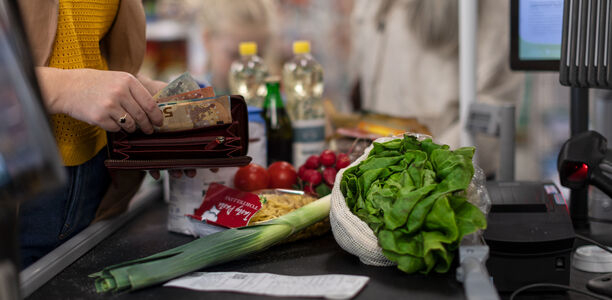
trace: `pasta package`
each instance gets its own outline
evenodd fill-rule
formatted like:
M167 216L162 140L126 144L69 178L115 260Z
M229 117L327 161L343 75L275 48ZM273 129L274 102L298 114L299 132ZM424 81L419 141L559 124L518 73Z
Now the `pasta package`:
M229 228L234 228L257 224L278 218L315 201L319 199L303 193L304 191L280 189L266 189L255 193L245 192L216 183L211 183L202 202L193 214L187 215L193 227L188 230L196 236L203 236ZM289 242L311 237L319 236L328 232L330 228L329 217L292 235L282 242Z
M263 203L261 209L255 213L249 221L249 225L252 225L279 217L319 199L305 194L301 191L278 189L261 190L258 194ZM322 235L328 232L330 229L329 217L321 221L316 223L293 235L283 242L289 242Z
M210 99L197 99L174 102L170 102L158 104L158 106L162 112L164 118L163 125L159 127L155 127L155 132L169 132L206 127L216 125L228 124L232 122L230 100L229 96L221 96L221 97Z

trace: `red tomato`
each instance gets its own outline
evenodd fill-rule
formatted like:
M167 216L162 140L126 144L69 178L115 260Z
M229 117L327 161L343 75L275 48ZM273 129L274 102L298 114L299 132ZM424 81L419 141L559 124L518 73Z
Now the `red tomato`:
M249 192L267 188L269 181L269 175L265 168L259 165L251 163L249 165L239 168L234 177L234 186L240 190Z
M270 179L269 188L284 188L288 189L292 188L297 181L297 173L294 168L290 163L282 161L271 164L268 168L268 172Z

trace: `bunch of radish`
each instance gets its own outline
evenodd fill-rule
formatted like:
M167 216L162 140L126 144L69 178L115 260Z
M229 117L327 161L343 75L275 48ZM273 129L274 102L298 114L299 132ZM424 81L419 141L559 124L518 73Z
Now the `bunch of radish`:
M298 183L303 190L307 193L318 197L322 197L330 193L334 183L337 172L341 169L349 166L351 162L347 154L343 153L336 154L330 150L324 150L319 156L313 155L309 157L303 165L298 168Z

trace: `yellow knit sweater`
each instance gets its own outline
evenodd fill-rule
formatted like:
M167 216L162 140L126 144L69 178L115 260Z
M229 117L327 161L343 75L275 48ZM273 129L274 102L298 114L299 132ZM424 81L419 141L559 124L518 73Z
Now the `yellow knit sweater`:
M100 42L111 26L117 12L118 0L59 0L59 11L57 31L49 63L49 67L64 69L73 69L86 68L104 70L108 69L107 64L100 51ZM66 166L74 166L82 164L95 156L106 144L106 135L104 130L100 128L75 119L63 114L57 114L51 116L53 130L61 155ZM81 101L88 101L88 99L81 99Z

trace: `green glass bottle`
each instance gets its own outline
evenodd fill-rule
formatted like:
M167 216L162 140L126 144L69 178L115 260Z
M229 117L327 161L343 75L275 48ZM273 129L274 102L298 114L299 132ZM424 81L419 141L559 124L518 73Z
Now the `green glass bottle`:
M262 115L266 123L267 151L267 156L268 164L278 161L284 161L292 163L292 159L293 151L292 147L293 141L293 130L289 116L284 106L282 98L279 89L279 77L268 77L266 80L267 94L264 102Z

